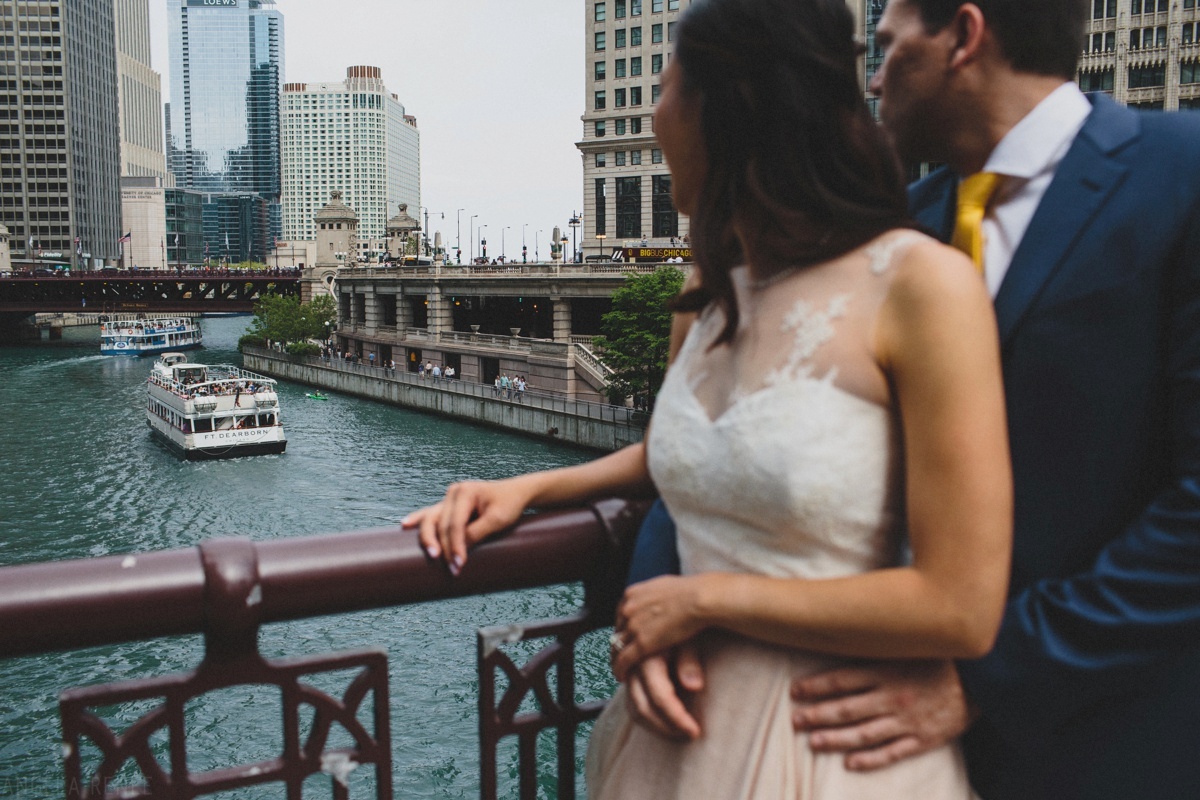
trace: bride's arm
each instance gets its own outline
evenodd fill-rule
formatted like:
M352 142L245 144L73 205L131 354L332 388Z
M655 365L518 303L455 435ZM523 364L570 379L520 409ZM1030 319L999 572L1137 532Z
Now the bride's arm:
M652 488L646 464L644 443L636 443L596 460L575 466L517 476L505 480L464 482L451 485L442 501L408 515L401 523L404 528L418 527L421 544L432 558L444 558L456 574L466 561L468 548L482 539L515 523L527 508L553 506L581 502L599 497L650 493Z
M616 660L617 677L647 654L663 650L707 627L723 628L769 642L849 656L870 657L978 657L991 648L1002 614L1009 572L1012 517L1011 479L996 328L990 301L977 274L959 254L933 242L918 244L897 264L892 286L881 310L875 339L879 362L891 379L903 429L907 528L913 556L911 565L836 579L807 580L718 573L679 578L662 578L629 588L617 617L627 643Z

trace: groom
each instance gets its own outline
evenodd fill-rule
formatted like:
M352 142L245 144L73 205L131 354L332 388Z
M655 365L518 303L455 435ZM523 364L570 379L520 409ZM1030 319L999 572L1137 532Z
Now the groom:
M870 664L797 681L797 724L817 750L846 753L852 768L874 768L934 747L962 733L974 786L985 800L1165 800L1200 797L1200 367L1200 114L1137 114L1100 95L1089 102L1072 82L1090 2L1070 0L891 0L876 30L885 60L872 85L884 123L905 158L948 164L911 189L912 213L947 241L966 242L994 296L1001 338L1016 492L1014 561L1009 606L993 653L975 662ZM660 727L686 732L690 725L657 663L636 677L643 714ZM982 237L970 235L969 199L983 212ZM703 677L687 663L681 681L694 688ZM647 526L646 533L663 541L664 527Z

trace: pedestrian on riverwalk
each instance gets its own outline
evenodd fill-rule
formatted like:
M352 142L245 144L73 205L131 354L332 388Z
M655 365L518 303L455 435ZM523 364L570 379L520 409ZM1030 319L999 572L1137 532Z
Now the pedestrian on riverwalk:
M497 375L494 380L494 393L496 397L500 397L502 386L501 376Z
M501 387L504 391L506 399L511 400L512 396L510 378L506 375L501 375L500 381L501 383Z
M375 366L376 356L375 352L371 352L368 357L370 366L373 367Z
M440 382L442 375L441 369L439 365L434 365L432 371L434 383Z
M418 371L418 377L422 379L425 377L425 367L424 363L419 363L417 373Z

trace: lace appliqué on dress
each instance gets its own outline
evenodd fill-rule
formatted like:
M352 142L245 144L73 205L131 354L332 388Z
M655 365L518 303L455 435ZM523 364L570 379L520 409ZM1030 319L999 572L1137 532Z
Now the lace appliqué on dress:
M850 300L850 294L840 294L831 298L825 310L816 310L806 299L799 299L783 320L783 331L793 333L792 349L784 365L767 374L766 386L803 377L810 377L812 372L811 360L820 346L835 336L834 321L844 315ZM835 370L831 368L828 378L834 377Z
M916 231L909 230L900 232L888 237L883 237L865 249L865 253L868 257L870 270L877 275L881 275L891 267L896 254L923 239L928 237Z

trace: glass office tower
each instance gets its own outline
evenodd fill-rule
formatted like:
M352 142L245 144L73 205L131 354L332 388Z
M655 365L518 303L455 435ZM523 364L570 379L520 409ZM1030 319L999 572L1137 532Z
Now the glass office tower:
M0 2L0 111L0 220L12 234L12 263L28 268L48 262L90 268L117 261L121 214L119 121L117 113L117 66L113 0L47 0L43 2Z
M168 111L168 163L179 187L204 192L204 238L210 257L236 262L246 260L262 261L280 233L280 165L279 104L283 59L283 21L272 0L169 0L171 99Z

